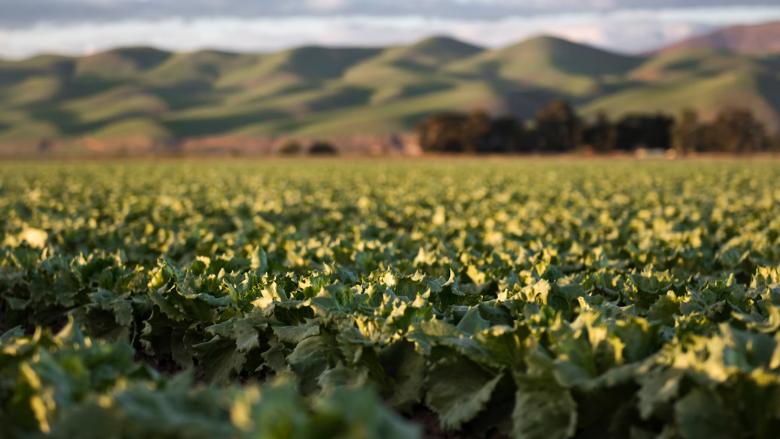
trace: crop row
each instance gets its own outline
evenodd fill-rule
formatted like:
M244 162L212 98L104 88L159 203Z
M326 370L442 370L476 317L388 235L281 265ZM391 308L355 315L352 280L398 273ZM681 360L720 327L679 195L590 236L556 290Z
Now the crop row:
M317 407L342 392L356 392L369 400L374 390L388 406L409 414L426 407L437 414L442 428L483 435L495 430L514 438L626 437L637 438L773 437L780 424L775 408L780 397L780 248L779 195L771 184L777 169L767 164L696 165L696 176L688 168L605 164L527 168L499 164L362 168L343 163L330 170L270 166L257 180L238 164L190 175L186 166L119 168L110 176L91 168L55 169L52 175L5 171L3 202L5 243L0 254L0 292L4 328L18 325L30 335L38 327L60 328L71 319L98 345L121 351L128 345L140 353L127 367L154 375L139 360L150 359L161 369L194 370L220 386L238 382L288 380L305 398L307 422L319 422ZM375 400L368 416L406 429ZM0 415L19 403L7 391L0 399ZM142 169L152 172L139 181L121 179ZM224 416L235 401L209 407ZM165 386L152 388L150 398L165 398ZM39 403L31 397L20 402L35 411ZM53 196L61 186L67 200ZM242 394L236 389L207 391ZM220 426L236 429L235 419Z

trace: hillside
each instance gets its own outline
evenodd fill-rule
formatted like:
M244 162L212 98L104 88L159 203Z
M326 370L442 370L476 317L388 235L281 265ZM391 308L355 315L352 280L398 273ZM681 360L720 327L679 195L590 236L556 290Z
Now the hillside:
M780 53L780 22L771 22L755 25L746 25L734 26L719 30L706 35L699 36L681 41L666 47L659 49L654 53L664 53L694 49L717 49L749 54L775 54Z
M729 106L750 108L767 126L771 132L780 132L780 76L777 71L779 57L768 57L745 55L708 49L664 53L649 59L638 68L629 73L627 80L632 81L632 86L593 100L581 106L580 110L587 115L603 110L610 114L617 114L629 112L649 112L662 111L674 114L685 108L695 108L703 118L712 118L721 109Z
M341 136L359 134L381 134L410 131L419 120L434 112L483 108L495 114L508 113L527 119L551 99L562 96L587 114L606 109L614 118L631 111L675 111L688 106L697 107L706 118L729 104L750 107L774 131L780 130L780 55L751 55L711 49L678 50L645 57L621 55L556 38L538 37L502 49L488 50L446 37L433 37L411 45L382 48L344 48L304 47L271 54L242 54L213 51L175 53L149 48L123 48L84 57L40 56L21 61L0 61L0 152L33 151L45 142L67 145L73 139L87 149L119 148L151 148L157 143L204 137L256 138L281 135L300 136Z
M499 50L486 52L454 64L447 71L461 77L486 81L507 89L530 86L576 97L586 97L599 94L603 86L626 74L643 62L640 58L615 54L557 38L542 36Z

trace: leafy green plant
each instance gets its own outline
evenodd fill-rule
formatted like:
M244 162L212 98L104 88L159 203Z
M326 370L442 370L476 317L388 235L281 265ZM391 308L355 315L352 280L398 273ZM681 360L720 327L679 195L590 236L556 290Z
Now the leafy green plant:
M0 336L0 416L4 437L16 438L39 437L70 438L143 437L188 438L269 438L281 439L304 438L413 438L419 436L418 430L387 410L370 390L340 387L309 400L302 398L293 384L284 378L261 386L254 384L241 388L233 386L220 389L194 385L192 373L183 373L167 380L147 366L134 362L132 348L124 343L111 344L85 337L72 321L56 336L38 328L33 336L24 337L18 327Z
M107 419L105 426L94 427L95 437L411 437L417 432L384 406L418 419L421 411L434 412L439 428L479 437L496 431L514 438L642 438L775 437L780 417L773 409L780 396L780 207L773 183L780 169L773 163L706 164L550 163L334 163L326 169L315 163L251 166L233 163L207 168L198 164L34 166L1 169L0 322L6 330L0 348L0 417L11 438L48 431L52 435L88 437L83 419Z

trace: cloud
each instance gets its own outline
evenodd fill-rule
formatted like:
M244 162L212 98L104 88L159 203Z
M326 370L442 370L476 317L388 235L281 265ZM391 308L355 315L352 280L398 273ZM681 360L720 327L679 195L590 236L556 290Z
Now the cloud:
M646 5L650 0L396 0L212 0L189 0L187 9L179 0L0 0L0 58L19 59L42 53L82 54L121 46L144 45L180 51L213 48L243 52L273 51L308 44L347 46L379 46L409 43L431 35L444 34L489 47L501 47L538 34L551 34L613 50L625 52L641 52L696 34L727 25L780 20L780 6L752 6L694 7L720 0L654 1L656 5L676 3L677 7L664 8L626 9L621 7ZM6 25L10 15L20 19L12 25ZM509 12L521 10L540 12L524 14ZM494 12L501 10L510 11L501 15ZM405 9L417 11L402 14ZM40 19L48 13L51 19Z
M597 13L641 9L679 9L725 7L734 6L733 0L153 0L0 0L0 26L7 28L29 27L37 23L72 23L118 21L132 19L158 20L176 17L188 19L221 17L256 18L344 15L390 17L416 16L449 19L499 20L511 16L525 16L552 14ZM742 0L739 6L776 6L776 0Z
M349 4L347 0L309 0L304 4L309 10L314 12L333 11L339 10L344 8Z
M431 35L448 35L488 47L502 47L539 34L550 34L601 47L624 52L637 52L654 48L681 38L712 29L712 24L661 21L639 17L613 17L607 20L598 15L574 15L554 17L510 17L500 20L462 20L416 17L318 17L260 18L169 19L160 21L130 20L112 23L59 25L41 24L29 29L0 29L0 58L23 58L42 52L80 55L121 46L147 45L178 51L188 51L210 48L244 52L273 51L314 43L331 46L380 46L411 43ZM780 19L780 7L776 15Z

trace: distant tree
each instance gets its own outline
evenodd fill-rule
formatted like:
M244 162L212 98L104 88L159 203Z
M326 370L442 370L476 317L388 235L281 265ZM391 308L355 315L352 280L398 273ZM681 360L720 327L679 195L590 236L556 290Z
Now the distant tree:
M529 126L525 126L523 133L523 138L519 151L528 153L531 152L539 151L539 147L538 136L534 121Z
M682 110L678 119L675 123L672 133L672 146L677 152L681 156L694 152L699 148L701 133L698 114L694 109L687 108Z
M484 110L474 110L469 114L463 127L462 135L464 139L464 145L467 147L466 152L490 152L488 148L483 148L489 143L485 141L490 137L493 127L493 123L489 115Z
M444 153L463 152L470 153L479 152L480 146L491 133L493 125L489 116L485 111L477 110L468 114L456 113L440 113L427 118L417 125L416 130L421 148L426 152L435 152Z
M308 151L309 155L321 155L319 156L328 155L336 155L338 152L336 148L331 144L327 142L323 141L316 141L310 146Z
M676 123L674 118L660 113L652 114L637 113L626 115L616 123L612 123L604 112L600 112L592 123L585 125L566 101L558 100L552 102L538 112L532 124L528 126L512 117L492 118L482 110L468 113L442 113L430 116L417 125L416 129L422 151L452 153L457 152L478 153L527 152L531 151L552 152L564 152L573 151L583 143L588 144L596 153L605 153L615 149L624 150L634 150L638 148L665 149L673 148L682 155L695 151L705 151L744 152L766 150L771 146L780 150L780 139L773 143L766 134L765 128L748 110L736 109L727 109L720 112L715 121L709 124L700 124L696 111L688 109L682 111Z
M52 140L48 139L43 139L39 141L38 146L38 151L41 152L47 152L53 149L54 142Z
M622 150L633 150L639 148L649 148L670 149L672 145L671 136L671 131L674 124L674 118L660 114L651 115L641 114L631 114L622 118L616 125L616 148Z
M279 150L279 154L284 155L296 155L300 154L303 150L302 146L298 142L291 140L285 143Z
M438 153L457 152L463 152L467 150L468 146L464 144L463 132L463 128L467 122L467 115L450 112L433 115L428 117L418 124L415 129L419 140L419 145L424 152L434 152Z
M617 137L617 133L616 129L610 122L606 112L600 111L597 115L596 121L585 129L583 136L583 141L592 147L594 152L601 153L605 153L611 151L615 148Z
M527 139L523 124L514 117L510 116L504 116L491 121L490 129L488 133L480 137L477 142L477 152L490 153L496 153L519 152L525 149L527 145Z
M580 120L571 106L566 102L562 100L554 100L536 113L535 126L536 141L538 149L544 152L559 152L572 151L580 144L582 137L582 125Z
M774 153L779 153L780 151L780 137L776 136L773 136L769 137L767 146L767 150Z
M737 153L757 152L766 148L767 142L766 130L763 124L755 118L750 110L738 108L727 108L720 111L713 122L704 126L702 134L702 144L704 149L710 151Z

